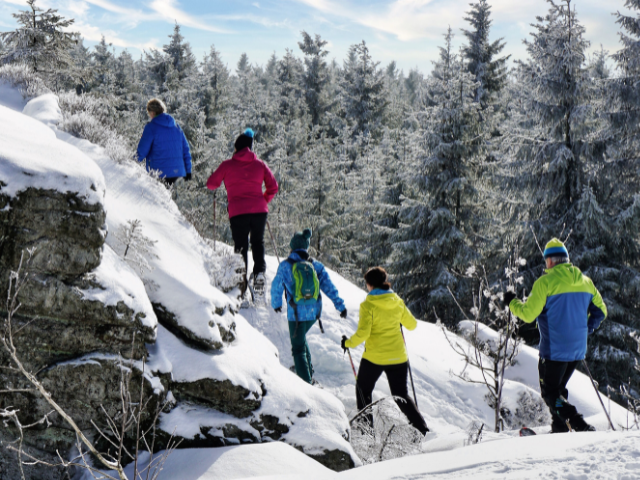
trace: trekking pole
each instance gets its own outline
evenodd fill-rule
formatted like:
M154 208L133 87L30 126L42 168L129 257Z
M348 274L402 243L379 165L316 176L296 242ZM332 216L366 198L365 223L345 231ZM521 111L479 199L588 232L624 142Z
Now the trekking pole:
M357 374L350 350L348 347L346 350L349 356L350 361L355 379L357 380Z
M406 345L406 341L404 335L402 325L401 326L401 332L403 339L404 344L405 342L405 347L407 350L407 361L410 379L414 398L414 401L416 405L417 408L418 406L417 398L416 394L413 377L412 374L412 370L410 364L408 352L408 349Z
M354 362L353 361L351 353L349 348L346 348L346 352L348 353L351 365L355 380L356 380L356 392L359 397L364 409L366 409L368 406L364 400L364 396L361 391L358 384L357 373ZM355 416L354 419L356 418Z
M584 358L582 361L584 367L587 372L588 375L595 390L601 405L607 417L609 423L613 431L615 431L615 428L613 424L609 414L605 407L595 382L591 374L585 359L584 361Z
M216 248L216 214L217 206L216 195L216 191L214 191L213 196L213 249L215 252Z
M267 221L266 220L266 224L273 244L275 253L278 263L280 263L280 259L278 253L277 246L274 237L273 237L269 222Z

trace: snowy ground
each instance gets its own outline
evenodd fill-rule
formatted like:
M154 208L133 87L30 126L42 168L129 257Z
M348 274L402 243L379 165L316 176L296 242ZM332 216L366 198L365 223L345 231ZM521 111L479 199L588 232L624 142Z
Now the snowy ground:
M452 435L466 438L465 430L474 421L485 422L489 431L493 429L493 413L484 400L485 386L465 383L451 373L460 373L464 367L464 362L450 347L441 328L433 324L420 322L415 331L405 333L419 406L430 429L440 435ZM336 273L329 270L329 274L346 303L349 318L342 320L330 301L324 296L323 315L324 335L318 327L311 328L308 337L316 378L324 389L336 395L344 404L348 415L355 411L355 383L348 357L343 354L340 344L342 334L349 336L357 329L359 304L365 299L366 293ZM293 365L287 322L285 313L277 314L270 308L262 307L240 311L250 324L263 333L279 350L281 363L288 368ZM506 370L505 398L508 407L515 411L517 395L524 390L539 392L537 368L538 351L530 347L523 346L518 357L518 364ZM588 377L576 371L569 384L569 399L598 430L607 430L607 421ZM625 426L627 421L626 410L612 402L609 407L615 422ZM374 393L374 400L390 394L384 375L380 380ZM267 257L267 277L269 281L275 276L278 261L273 257ZM363 345L352 351L357 369L363 350ZM477 378L478 372L471 372ZM454 339L459 338L449 333Z
M576 373L569 384L570 400L600 432L515 438L516 431L499 434L487 433L479 445L467 446L467 429L472 422L486 423L488 433L493 427L493 413L484 400L485 386L465 383L451 373L461 373L464 361L451 349L442 330L436 325L420 322L418 328L406 335L419 406L432 430L422 446L425 454L372 465L340 474L332 473L288 445L278 443L207 450L184 450L171 455L161 478L195 480L238 478L417 479L432 476L451 478L640 478L639 432L607 433L607 421L587 376ZM313 448L344 443L339 433L349 415L355 411L354 379L349 362L340 349L340 337L355 332L359 305L366 293L334 272L329 272L349 310L348 319L341 319L328 299L324 299L323 319L325 335L315 326L308 335L315 373L322 389L304 384L287 370L293 365L286 317L265 306L243 310L236 317L238 339L225 348L224 356L189 349L163 328L158 328L158 341L151 354L151 363L159 371L171 372L178 381L192 381L202 378L230 378L252 390L262 380L270 393L261 406L265 412L278 412L286 422L289 412L299 411L301 402L319 410L292 429L288 442ZM56 139L47 128L29 141L43 144L37 148L72 148L59 166L61 178L70 161L83 162L89 178L101 178L101 171L106 185L105 203L110 234L108 242L118 254L122 247L110 236L130 220L141 219L145 235L156 241L155 256L149 260L154 269L146 274L149 299L161 301L178 314L180 322L208 341L219 342L220 335L212 325L229 325L232 320L227 309L236 302L211 285L207 269L208 247L180 214L164 189L133 166L114 163L96 146L58 131ZM507 369L506 404L513 410L517 396L524 391L538 392L537 350L523 346L516 366ZM168 419L186 430L229 420L207 409L176 409ZM27 106L26 111L53 127L57 115L49 97ZM606 403L617 426L626 425L627 413L621 406ZM0 101L16 109L23 107L18 99L0 90ZM380 379L373 399L390 395L385 378ZM85 180L81 186L90 198L104 189ZM277 266L277 260L269 256L267 278L273 279ZM38 155L22 167L31 168L47 156ZM355 363L359 365L362 347L353 351ZM51 180L42 175L39 180L45 189ZM30 128L39 131L47 126L33 124ZM546 433L549 427L539 427L538 433Z
M417 455L375 464L340 473L332 472L291 447L280 443L211 449L175 451L168 459L158 480L229 480L233 479L286 480L418 480L430 478L455 480L467 478L481 480L538 478L576 480L607 479L627 480L640 479L640 431L626 433L612 432L578 433L505 439L472 445L464 449L464 455L458 450Z

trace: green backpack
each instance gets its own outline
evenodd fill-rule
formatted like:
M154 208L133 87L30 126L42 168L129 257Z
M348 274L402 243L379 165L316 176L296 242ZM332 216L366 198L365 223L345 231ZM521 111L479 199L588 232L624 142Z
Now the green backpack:
M313 265L313 259L296 262L289 260L292 265L292 271L294 283L293 302L297 305L305 305L317 302L320 294L319 282L317 274Z

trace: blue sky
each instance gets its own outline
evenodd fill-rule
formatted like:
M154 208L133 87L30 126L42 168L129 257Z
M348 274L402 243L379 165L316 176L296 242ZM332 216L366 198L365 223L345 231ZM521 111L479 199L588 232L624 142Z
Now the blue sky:
M442 35L450 24L456 35L456 44L461 45L463 38L459 28L466 28L464 13L469 10L469 0L237 0L231 1L207 0L37 0L41 7L57 8L64 16L76 19L75 30L80 31L89 46L98 42L103 34L117 50L127 48L135 57L145 49L162 47L177 20L198 59L213 45L222 53L223 59L233 70L241 53L246 52L252 63L264 64L274 52L280 58L288 47L299 54L297 45L301 30L319 34L329 42L330 57L342 61L350 45L366 40L375 59L385 65L394 59L405 72L414 67L428 73L442 43ZM546 0L491 0L493 21L492 38L504 37L507 44L504 52L515 58L525 58L522 39L528 36L536 16L545 14L549 8ZM611 52L618 50L618 29L612 12L624 10L624 0L573 0L580 19L587 29L587 38L592 42L592 50L602 45ZM0 0L0 31L10 30L16 25L10 14L26 6L24 0Z

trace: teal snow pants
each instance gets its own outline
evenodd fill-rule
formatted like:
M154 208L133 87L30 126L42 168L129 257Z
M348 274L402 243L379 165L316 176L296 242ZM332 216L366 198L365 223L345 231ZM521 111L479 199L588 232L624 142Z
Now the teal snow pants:
M310 321L288 321L294 362L297 375L308 383L312 384L313 370L311 356L306 338L306 334L314 324L316 320Z

